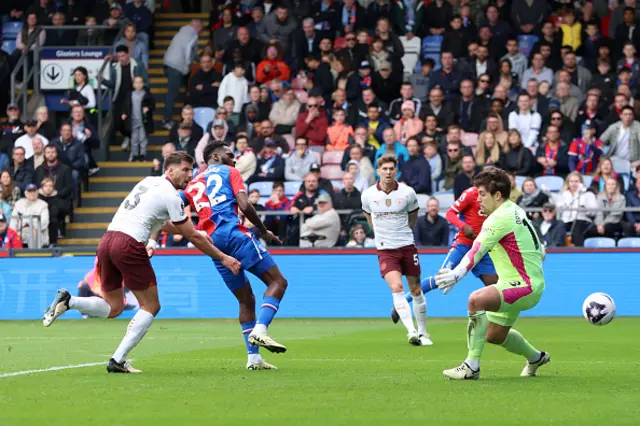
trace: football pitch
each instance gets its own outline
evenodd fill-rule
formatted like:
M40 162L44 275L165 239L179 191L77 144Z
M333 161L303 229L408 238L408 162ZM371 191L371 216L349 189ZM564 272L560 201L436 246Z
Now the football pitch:
M519 377L525 361L497 347L486 345L480 381L455 382L444 380L441 370L457 366L466 357L465 320L430 319L428 327L435 346L411 347L406 341L403 327L382 319L291 320L276 319L270 331L289 351L281 356L262 351L265 359L279 367L278 371L245 371L246 354L238 323L230 320L157 320L138 348L131 355L134 366L145 371L139 375L108 375L104 366L122 337L128 322L120 320L59 321L47 330L38 322L0 322L0 425L324 425L582 425L628 425L640 423L640 347L638 337L640 318L617 318L606 327L595 327L578 318L534 318L518 320L517 328L538 348L550 352L553 360L534 378Z

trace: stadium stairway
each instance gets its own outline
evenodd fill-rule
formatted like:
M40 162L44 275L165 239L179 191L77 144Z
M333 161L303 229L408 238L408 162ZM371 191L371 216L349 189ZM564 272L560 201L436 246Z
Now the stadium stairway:
M89 189L82 193L82 206L75 209L72 223L68 224L65 238L59 240L59 245L70 246L96 246L107 227L117 208L128 193L142 178L148 175L152 166L152 161L128 163L129 152L121 149L120 145L122 138L119 134L117 144L110 145L109 160L99 163L100 170L96 175L89 178ZM147 160L160 158L162 145L167 141L169 132L162 127L165 96L167 92L167 79L164 74L163 65L163 56L173 37L181 27L188 24L192 18L209 19L207 14L164 13L158 10L155 15L155 49L150 50L149 80L151 91L155 98L156 106L154 113L155 131L149 138ZM173 121L179 121L184 99L179 96L173 108ZM199 42L199 50L205 46L209 38L209 31L202 31ZM184 88L180 93L184 95Z

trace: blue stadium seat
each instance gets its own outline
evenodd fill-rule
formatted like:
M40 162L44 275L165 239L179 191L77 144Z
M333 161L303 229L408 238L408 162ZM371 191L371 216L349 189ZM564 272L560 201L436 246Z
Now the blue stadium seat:
M522 190L522 186L524 182L527 177L526 176L522 176L519 175L515 176L515 184L517 189Z
M426 210L428 200L430 199L430 196L425 194L417 194L418 206L421 210Z
M271 195L273 184L273 182L268 182L264 181L266 182L256 182L252 183L249 187L249 191L254 190L254 189L259 191L262 198L263 197L268 197Z
M541 190L544 184L547 190L553 192L557 192L561 191L564 183L564 181L561 177L555 176L542 176L535 179L536 184Z
M439 201L439 206L441 210L448 209L452 206L455 201L454 194L451 192L445 192L441 193L436 193L432 195Z
M585 239L584 246L586 248L616 248L616 243L614 239L610 238L598 237L590 238Z
M3 40L16 40L18 33L22 30L23 22L6 22L2 27L2 36Z
M640 238L636 237L626 237L628 238L623 238L618 241L617 247L622 248L640 248Z
M422 57L426 57L426 54L430 53L434 53L439 54L441 50L441 46L443 41L443 36L427 36L423 38L422 45Z
M622 178L624 184L624 188L623 193L627 191L629 188L630 183L630 179L629 174L625 173L620 174L620 175Z
M590 187L593 179L594 178L590 175L582 175L582 176L584 183L585 187L588 188Z
M331 181L333 188L334 186L334 190L342 190L344 187L344 185L342 181L340 180L333 180Z
M16 47L16 41L14 40L4 40L1 46L1 50L5 52L9 55L13 53Z
M194 121L203 129L207 129L208 125L212 122L215 117L215 109L207 107L198 107L194 109Z
M526 57L528 57L535 43L539 41L539 37L535 35L519 35L518 40L520 49L520 53L521 53Z
M287 181L285 182L284 183L285 191L285 195L288 197L294 196L295 194L299 192L299 188L302 183L301 181Z

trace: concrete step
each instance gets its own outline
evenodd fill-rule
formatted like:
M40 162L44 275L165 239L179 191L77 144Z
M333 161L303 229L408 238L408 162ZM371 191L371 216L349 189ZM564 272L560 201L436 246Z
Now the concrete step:
M155 34L156 40L161 39L172 39L177 32L178 31L168 30L159 30L161 31L156 31ZM200 38L209 38L211 33L207 30L205 30L200 33Z
M104 222L108 223L112 220L113 216L117 210L117 207L81 207L74 210L74 223L93 223Z
M124 198L128 195L129 191L101 191L99 192L83 192L81 196L82 196L82 207L118 207L122 202Z
M67 225L67 230L101 230L105 231L110 222L93 222L91 223L71 223Z
M100 239L106 231L106 227L99 229L69 229L68 228L66 238L76 239L95 238ZM81 225L86 225L84 224L78 224Z
M155 23L166 21L174 21L181 20L187 23L192 19L204 19L202 20L208 19L208 13L162 13L155 16Z
M145 170L144 176L136 177L93 177L89 178L89 187L91 192L114 191L131 191L136 184L141 181L143 177L149 174L151 167L150 167Z
M100 166L100 171L94 176L90 178L90 182L101 183L107 183L122 182L117 179L129 179L134 178L139 180L143 177L148 175L151 166L139 167L133 166L135 163L124 162L127 164L131 164L132 166L114 167L104 167Z
M92 238L91 237L65 238L58 240L58 244L64 246L97 246L99 242L102 235Z
M154 44L155 44L156 47L160 48L169 46L171 42L171 39L162 39L160 40L155 40ZM197 44L199 48L203 48L207 45L208 41L202 37L198 39L198 44ZM154 49L157 50L159 49Z

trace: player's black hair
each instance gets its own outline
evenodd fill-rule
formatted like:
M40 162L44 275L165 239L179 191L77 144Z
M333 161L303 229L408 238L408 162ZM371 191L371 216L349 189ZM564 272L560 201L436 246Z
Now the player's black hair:
M228 146L225 142L221 141L213 141L208 143L205 147L203 151L203 159L207 164L210 159L212 155L212 154L226 146Z
M496 167L486 167L485 169L473 178L473 185L477 187L483 186L491 195L500 192L504 201L510 199L511 189L511 181L507 173L503 170Z
M185 151L177 151L170 154L164 161L164 168L165 172L170 166L180 165L184 162L194 164L194 158Z

